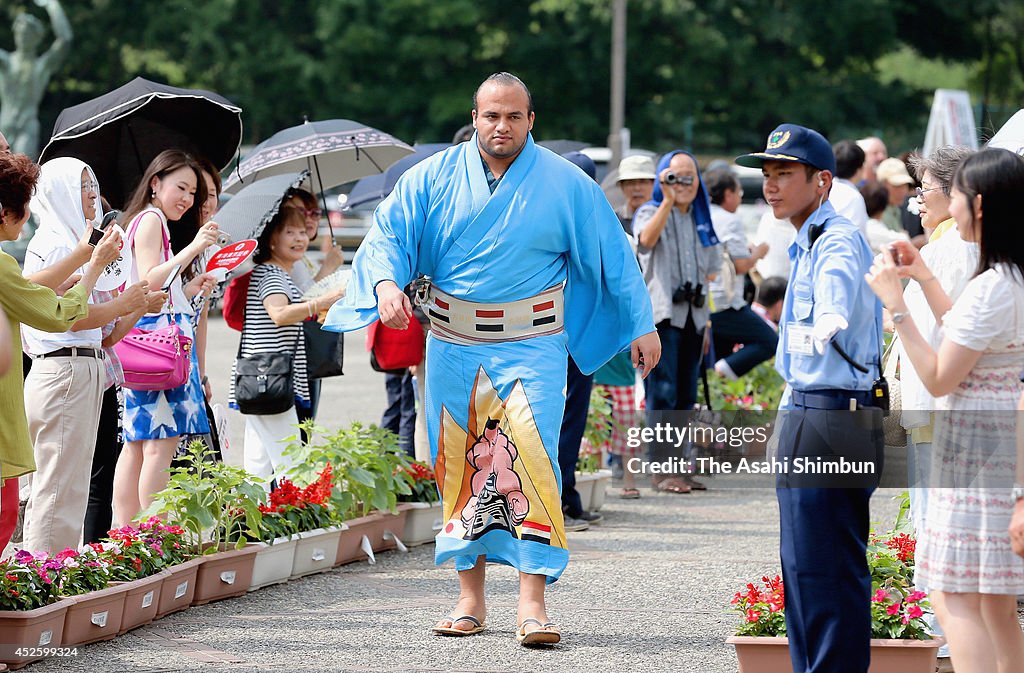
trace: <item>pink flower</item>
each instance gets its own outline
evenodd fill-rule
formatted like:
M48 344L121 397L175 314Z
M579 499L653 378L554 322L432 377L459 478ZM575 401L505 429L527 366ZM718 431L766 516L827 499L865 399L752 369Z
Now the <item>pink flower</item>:
M916 603L926 598L927 594L921 591L915 591L910 594L906 597L906 602L911 603Z
M893 616L899 614L901 605L899 602L897 602L887 607L886 611L888 615Z
M872 602L881 603L887 601L889 597L887 592L881 588L877 590L872 599Z
M922 617L924 613L921 607L917 605L911 605L907 611L907 615L912 619L916 619Z

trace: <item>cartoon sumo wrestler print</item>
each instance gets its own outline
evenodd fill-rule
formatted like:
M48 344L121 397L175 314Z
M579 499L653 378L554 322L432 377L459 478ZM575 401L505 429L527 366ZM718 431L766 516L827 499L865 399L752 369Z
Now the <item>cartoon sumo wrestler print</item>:
M467 531L464 539L475 539L493 529L504 529L515 535L514 528L524 522L529 510L529 503L522 489L522 482L512 467L518 456L518 451L514 443L498 426L498 420L488 419L484 432L467 452L467 464L476 470L471 479L471 496L461 513L461 520Z

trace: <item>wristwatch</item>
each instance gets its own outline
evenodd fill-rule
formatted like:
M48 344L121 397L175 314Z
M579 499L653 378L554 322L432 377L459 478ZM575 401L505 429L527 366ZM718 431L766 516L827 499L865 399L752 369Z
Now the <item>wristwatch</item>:
M1024 498L1024 485L1014 483L1011 493L1013 498L1015 502L1019 501Z
M910 312L896 312L891 315L891 318L894 325L897 325L903 322L906 318L910 316Z

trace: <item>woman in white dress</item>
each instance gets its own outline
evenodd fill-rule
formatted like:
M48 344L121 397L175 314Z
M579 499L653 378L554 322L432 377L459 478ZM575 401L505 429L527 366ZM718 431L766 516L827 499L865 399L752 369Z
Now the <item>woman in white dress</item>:
M1016 616L1016 596L1024 591L1024 560L1013 554L1008 529L1014 506L1011 485L1015 467L1015 412L1022 388L1019 376L1024 364L1024 242L1018 233L1019 196L1024 190L1024 160L1007 150L987 149L965 159L954 177L950 210L962 239L979 243L979 267L954 305L919 255L902 247L904 267L898 267L887 250L866 279L890 311L906 355L928 391L937 398L933 461L925 527L917 549L918 579L933 590L930 597L949 644L953 667L960 673L1007 673L1018 670L1024 655L1024 638ZM909 314L900 283L900 275L917 279L944 334L936 353Z

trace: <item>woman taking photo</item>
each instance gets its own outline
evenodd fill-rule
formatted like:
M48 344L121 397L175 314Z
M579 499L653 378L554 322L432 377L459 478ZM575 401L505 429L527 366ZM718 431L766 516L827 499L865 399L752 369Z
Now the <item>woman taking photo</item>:
M313 315L324 314L342 293L336 293L305 301L291 274L295 266L301 263L309 243L303 210L286 205L275 215L259 237L259 245L253 259L256 264L250 280L239 352L240 357L250 357L257 354L289 352L293 353L291 373L296 403L287 411L277 414L247 415L244 445L244 466L251 473L269 482L287 470L283 452L288 443L284 438L295 434L298 421L297 408L308 408L310 403L304 339L301 323ZM232 389L232 405L237 407Z
M151 163L125 208L128 241L133 250L132 281L147 280L152 288L169 287L169 299L158 312L147 314L136 324L140 329L153 330L176 324L183 335L195 341L195 312L190 301L197 295L211 292L215 282L211 275L196 272L192 264L218 237L215 223L198 224L199 211L206 198L206 188L199 165L188 155L176 149L161 152ZM114 518L117 526L127 524L152 501L152 495L166 487L169 468L181 434L204 434L210 430L204 406L197 348L192 348L189 380L181 386L167 390L146 391L126 390L124 422L125 445L119 457L114 482ZM190 242L182 244L180 231L195 232Z
M88 244L88 233L78 242L72 255L42 273L46 282L61 286L85 261L89 262L80 281L58 297L54 290L24 278L15 259L0 251L0 307L5 312L10 335L18 335L22 324L50 332L65 332L88 314L88 297L103 268L118 256L120 237L115 230L106 233L94 249ZM0 477L4 481L0 491L0 549L6 547L14 530L18 515L18 476L34 472L35 464L25 411L22 359L14 356L6 373L0 377L0 430ZM39 177L40 168L23 154L0 153L0 241L16 241L30 214L29 204Z
M903 266L897 266L888 250L867 276L868 283L890 311L905 353L929 393L938 398L932 451L933 455L925 525L917 549L917 581L931 589L930 598L949 645L952 663L958 673L1007 673L1018 670L1024 655L1024 638L1016 614L1017 596L1024 592L1024 560L1014 554L1008 530L1015 502L1015 490L1010 487L1016 455L1015 412L1023 389L1019 377L1024 361L1024 240L1018 234L1019 195L1024 189L1024 160L1009 151L989 148L964 159L954 177L949 208L961 238L979 243L979 266L954 304L911 244L898 244ZM936 352L920 331L904 300L900 276L916 279L945 335Z

